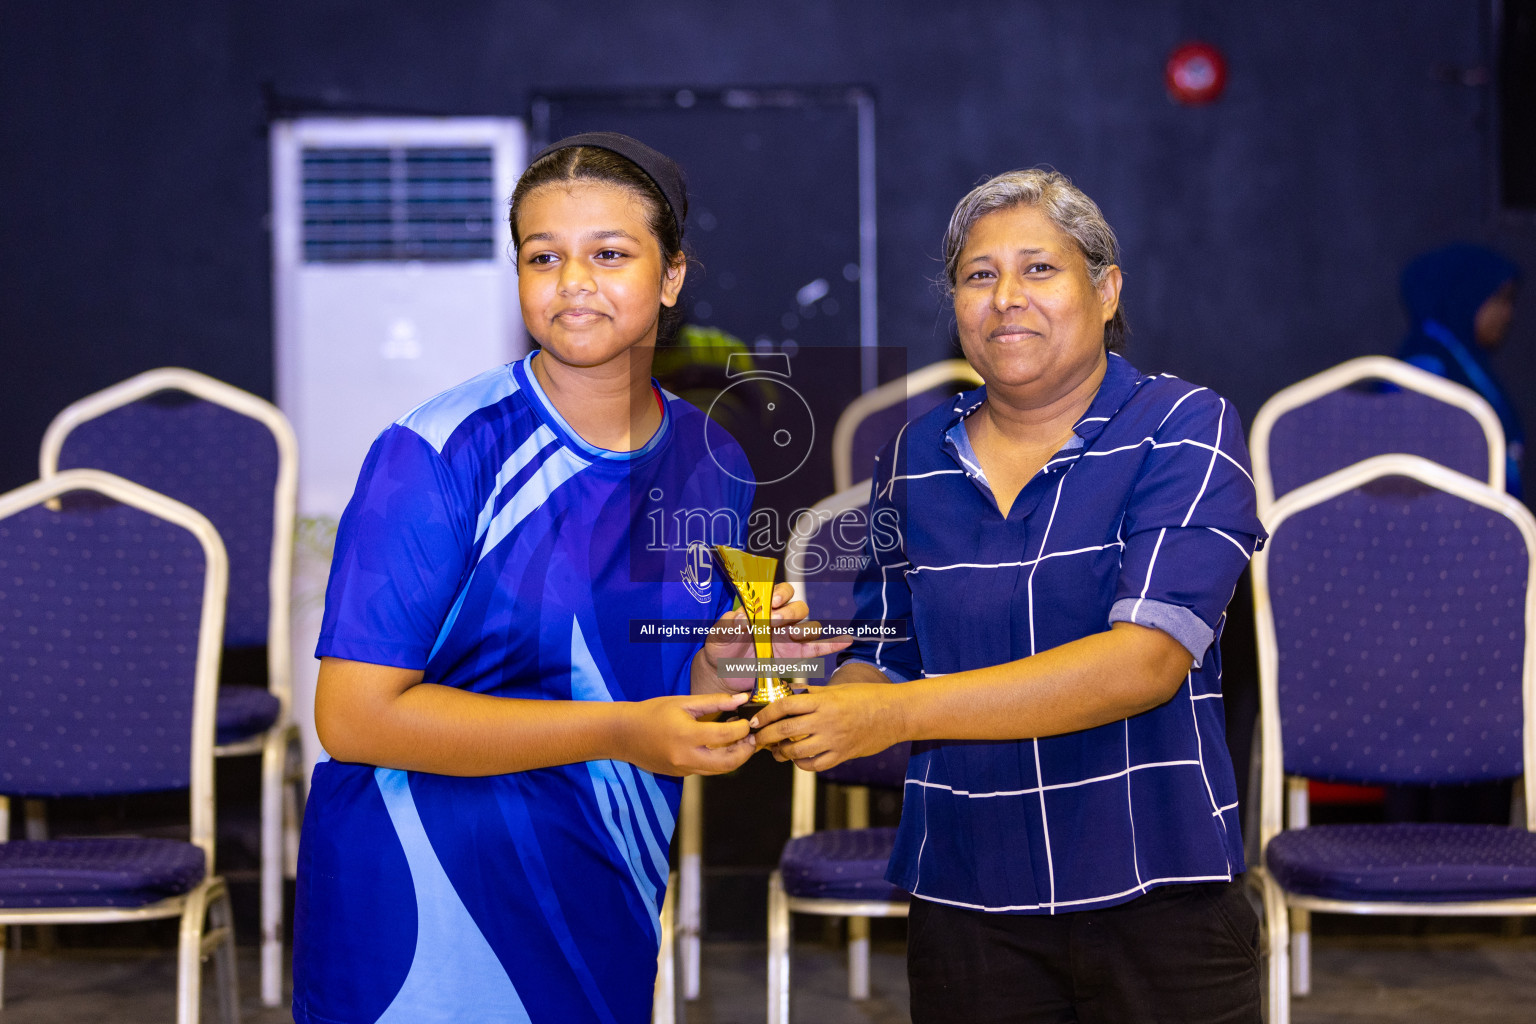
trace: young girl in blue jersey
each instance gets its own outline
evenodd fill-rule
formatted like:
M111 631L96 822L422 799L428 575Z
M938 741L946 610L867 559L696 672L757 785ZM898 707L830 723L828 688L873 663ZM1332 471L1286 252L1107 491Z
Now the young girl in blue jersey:
M411 410L376 439L340 525L320 641L315 723L331 759L316 767L304 828L297 893L293 1012L298 1024L457 1021L641 1021L649 1018L669 846L683 775L732 771L756 750L746 723L704 720L741 703L750 680L721 680L718 659L750 655L750 641L633 643L635 620L715 620L732 615L724 581L701 579L688 552L650 544L647 516L697 513L735 529L707 541L740 544L752 497L751 472L739 448L698 410L654 386L649 373L659 326L676 304L688 269L681 242L687 204L681 172L668 158L623 135L594 133L560 141L536 157L514 191L510 212L523 320L539 350L519 362L491 370ZM799 621L807 610L781 585L773 597L781 622ZM785 657L820 657L843 643L781 644Z

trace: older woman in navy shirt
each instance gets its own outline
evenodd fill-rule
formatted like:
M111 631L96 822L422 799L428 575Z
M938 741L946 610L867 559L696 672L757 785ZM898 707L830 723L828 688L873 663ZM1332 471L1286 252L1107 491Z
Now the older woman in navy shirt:
M1125 334L1116 240L1096 205L1059 173L1027 169L978 185L956 208L944 243L961 347L986 384L908 425L881 454L873 473L871 522L898 522L901 529L871 531L859 585L859 617L911 622L908 640L851 647L829 686L779 701L757 715L758 743L814 771L911 739L913 750L890 880L913 893L908 956L914 1021L1259 1021L1257 919L1236 878L1244 868L1234 778L1224 738L1218 639L1236 581L1262 536L1239 417L1220 395L1172 376L1142 374L1118 354Z

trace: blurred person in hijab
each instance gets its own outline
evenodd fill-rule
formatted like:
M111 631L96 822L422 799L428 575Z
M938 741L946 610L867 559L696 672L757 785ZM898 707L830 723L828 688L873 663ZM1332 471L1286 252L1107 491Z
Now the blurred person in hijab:
M1416 257L1405 267L1401 279L1401 295L1412 324L1399 352L1400 359L1473 389L1489 402L1503 426L1507 448L1506 491L1520 499L1524 433L1514 402L1493 371L1489 358L1507 338L1521 270L1514 262L1488 247L1464 243L1444 246ZM1503 823L1509 820L1512 784L1508 779L1453 787L1389 786L1384 806L1387 820L1477 823Z
M1514 402L1494 373L1489 356L1504 342L1511 320L1521 268L1498 252L1483 246L1465 243L1448 245L1420 255L1407 264L1401 278L1401 295L1412 324L1399 352L1400 359L1471 388L1489 402L1503 425L1507 447L1507 490L1513 496L1522 498L1521 475L1525 436Z

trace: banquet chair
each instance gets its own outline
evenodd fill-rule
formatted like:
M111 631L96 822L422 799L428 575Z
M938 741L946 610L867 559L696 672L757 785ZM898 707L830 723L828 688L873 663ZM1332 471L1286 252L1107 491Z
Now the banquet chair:
M875 388L853 400L841 414L834 428L832 447L834 486L840 492L853 484L856 471L861 479L866 479L878 450L906 423L927 412L955 393L982 385L982 379L964 359L948 359L925 366Z
M869 998L870 917L906 917L910 896L884 879L895 840L895 828L869 826L869 786L902 791L910 745L903 743L873 756L855 759L820 773L793 770L790 838L770 879L768 905L768 1024L788 1024L790 1007L791 913L848 918L849 997L856 1000ZM862 540L862 511L868 499L866 484L830 496L803 513L795 524L785 554L786 578L820 621L848 620L854 615L852 558L860 557L854 538ZM837 783L848 805L842 814L846 828L816 828L816 793L818 781Z
M1393 453L1375 457L1325 476L1282 497L1268 513L1269 544L1254 557L1253 580L1259 653L1263 743L1258 876L1269 934L1269 1024L1287 1024L1292 993L1306 994L1305 948L1293 950L1291 912L1408 915L1536 915L1536 643L1536 518L1503 491L1420 457ZM1304 813L1283 822L1292 778L1367 784L1453 785L1524 775L1524 826L1415 823L1307 825Z
M817 778L860 787L878 786L899 790L903 787L910 744L903 743L870 757L854 759L820 773L793 768L791 835L770 878L768 902L768 1024L787 1024L790 1019L791 913L849 918L849 998L857 1000L869 998L869 919L873 917L907 917L910 895L884 879L894 846L896 828L859 826L817 830L815 824Z
M785 579L795 588L796 598L806 601L813 617L819 620L849 620L855 616L854 576L868 524L864 513L869 503L869 485L866 481L843 489L801 512L792 527L785 554ZM865 827L868 822L868 788L864 786L831 785L826 798L828 827ZM854 922L850 929L855 933L867 933L867 922Z
M1250 431L1250 449L1261 520L1278 497L1329 473L1375 455L1402 453L1422 456L1503 490L1505 473L1505 443L1499 419L1489 404L1472 390L1385 355L1351 359L1281 390L1266 401L1255 416Z
M100 470L68 471L0 496L0 702L0 926L122 922L179 917L177 1024L194 1024L199 1019L202 960L215 954L222 1018L237 1022L239 1010L231 907L224 880L214 873L213 740L227 569L225 550L212 524L194 509ZM189 788L190 838L57 838L7 842L9 800L130 794ZM3 989L3 950L0 946L0 993Z
M1505 472L1503 431L1496 414L1483 398L1470 389L1384 355L1351 359L1281 390L1264 403L1254 418L1250 434L1250 448L1260 519L1265 520L1277 497L1339 469L1375 455L1398 453L1419 455L1503 489ZM1310 803L1380 804L1384 794L1381 788L1298 782L1287 791L1293 815L1303 821ZM1304 910L1293 913L1298 925L1295 941L1300 953L1294 958L1304 991L1309 937ZM1256 846L1258 800L1250 798L1244 808L1244 831L1251 849ZM1257 793L1257 772L1250 776L1250 795ZM1255 740L1254 757L1261 759L1260 742Z
M216 757L261 755L260 864L262 1002L271 1007L280 1002L283 964L283 879L296 865L301 796L297 730L291 715L290 599L298 450L289 422L275 406L252 394L188 369L162 368L142 373L73 403L58 414L45 432L39 464L43 479L63 469L86 467L111 471L195 507L213 522L229 552L230 582L224 639L227 652L265 648L266 686L222 684L218 692Z
M793 586L796 597L811 608L811 616L820 620L842 620L854 618L854 576L868 525L864 510L869 507L869 481L864 481L824 498L801 513L785 546L785 580ZM866 827L869 822L869 786L840 785L833 781L825 801L827 827ZM868 933L867 921L851 923L851 933Z

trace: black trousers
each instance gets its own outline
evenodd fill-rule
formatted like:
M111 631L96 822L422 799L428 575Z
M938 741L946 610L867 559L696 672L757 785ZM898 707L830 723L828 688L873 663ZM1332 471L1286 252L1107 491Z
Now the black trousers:
M913 1024L1138 1024L1152 1021L1173 1024L1259 1024L1260 1014L1259 920L1239 881L1164 886L1120 906L1047 916L998 914L959 909L919 899L912 900L908 930L908 968Z

